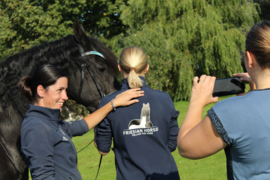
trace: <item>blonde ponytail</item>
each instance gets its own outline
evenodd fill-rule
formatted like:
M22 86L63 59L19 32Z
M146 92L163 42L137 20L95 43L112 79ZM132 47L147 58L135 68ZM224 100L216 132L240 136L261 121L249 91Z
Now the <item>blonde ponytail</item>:
M142 81L138 76L135 71L136 70L131 70L128 76L128 81L129 87L133 89L134 88L142 87L143 85Z
M128 47L123 50L120 57L120 62L119 64L121 68L124 72L128 74L128 83L130 88L138 88L143 86L143 82L138 76L138 74L141 74L146 68L148 64L147 60L147 56L145 52L140 48L135 46L130 46L132 47Z

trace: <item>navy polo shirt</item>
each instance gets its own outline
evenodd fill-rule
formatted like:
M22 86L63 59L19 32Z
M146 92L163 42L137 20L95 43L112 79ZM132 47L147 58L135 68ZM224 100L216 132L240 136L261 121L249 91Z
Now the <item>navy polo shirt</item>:
M39 180L43 179L50 180L70 179L74 180L78 180L82 179L77 167L77 155L75 147L71 140L72 136L76 136L81 135L89 131L88 126L84 120L76 121L70 123L63 121L59 120L60 113L60 109L52 109L38 106L30 105L30 108L25 115L25 118L22 124L21 131L21 149L25 160L30 169L32 178L34 180Z
M126 107L119 107L114 111L110 112L104 120L95 128L96 132L96 141L99 151L104 152L109 152L111 147L112 139L114 143L115 160L118 180L127 179L132 180L145 179L165 179L176 180L180 179L179 176L177 167L171 152L176 149L177 142L177 138L179 130L177 119L179 112L175 110L173 102L168 94L164 92L152 89L147 86L143 77L140 77L143 83L144 96L139 98L139 102ZM116 97L120 93L129 89L127 79L123 80L121 90L102 99L100 106L101 107Z

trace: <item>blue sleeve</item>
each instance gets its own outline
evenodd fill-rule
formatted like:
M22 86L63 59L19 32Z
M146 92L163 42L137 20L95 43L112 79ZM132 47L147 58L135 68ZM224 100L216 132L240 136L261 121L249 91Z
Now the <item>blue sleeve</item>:
M243 114L247 115L248 113L249 112L253 112L253 109L254 110L252 106L246 106L247 101L242 101L249 96L244 95L246 96L237 96L228 98L217 103L209 110L208 110L207 114L209 117L213 125L221 137L223 141L229 145L230 146L234 146L237 141L241 139L247 135L252 134L251 128L246 131L244 130L247 124L251 125L253 122L253 118L250 123L248 116L249 117L251 117L251 115L246 116L246 119ZM246 121L242 121L244 118L245 120ZM241 129L241 131L238 130Z
M177 119L179 115L179 111L176 111L173 102L168 94L167 93L169 100L169 107L171 111L170 129L169 136L168 145L167 145L170 151L172 152L176 150L177 143L177 139L179 131L179 128Z
M229 137L226 131L223 126L223 125L213 109L212 107L210 110L208 110L207 114L209 117L215 128L223 140L225 142L229 145L231 145L231 142Z
M111 127L109 122L107 118L106 118L98 124L95 128L95 139L97 146L98 150L104 153L108 153L110 151L112 140L112 136ZM105 101L101 101L99 108L105 105Z
M60 121L61 128L67 133L70 138L74 136L80 136L84 134L89 131L89 128L87 124L83 118L82 120L76 121L67 122L65 121Z
M54 162L53 157L54 151L53 147L54 145L54 141L52 135L51 129L47 125L40 122L35 122L37 123L30 124L28 125L32 125L26 128L28 129L24 129L22 130L21 139L21 149L24 155L24 157L30 169L32 178L34 180L44 180L42 179L51 180L55 180L54 175L55 175Z

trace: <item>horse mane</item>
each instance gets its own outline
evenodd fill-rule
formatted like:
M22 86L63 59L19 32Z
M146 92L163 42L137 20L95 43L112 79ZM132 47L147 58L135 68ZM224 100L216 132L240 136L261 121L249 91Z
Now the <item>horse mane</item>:
M8 103L12 103L13 107L15 107L20 115L24 117L24 114L28 108L28 104L32 103L27 100L21 97L17 84L22 77L26 76L31 75L39 65L47 64L51 64L66 71L69 75L70 71L68 67L76 67L80 68L76 61L80 62L85 60L81 55L81 47L76 40L74 35L69 35L61 39L54 41L35 46L29 49L9 57L4 61L0 65L0 105L2 105L2 109L6 109ZM114 72L117 72L117 63L116 58L110 49L93 37L89 37L91 44L95 50L101 53L105 56L107 63L113 68Z

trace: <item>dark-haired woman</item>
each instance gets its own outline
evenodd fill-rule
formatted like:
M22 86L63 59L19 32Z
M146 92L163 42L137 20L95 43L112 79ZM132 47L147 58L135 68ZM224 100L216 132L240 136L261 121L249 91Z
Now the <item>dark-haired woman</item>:
M219 101L217 97L212 97L213 87L214 87L215 77L203 75L200 78L194 77L189 108L180 130L178 137L178 143L179 153L186 158L195 159L203 158L211 155L224 148L227 160L227 173L228 179L247 179L251 180L256 179L270 179L270 110L269 112L270 102L269 98L270 96L270 22L268 21L253 26L247 36L245 45L246 49L245 66L247 70L248 74L235 74L241 77L243 81L247 81L251 84L251 89L257 88L245 95L229 98L218 103L209 110L207 115L201 121L203 107L210 103Z
M59 120L60 112L64 102L68 99L66 92L68 81L67 75L61 70L49 65L45 65L36 70L32 77L22 77L18 85L23 96L33 101L33 105L30 105L30 108L25 115L21 130L21 148L26 162L29 166L33 180L39 180L43 179L50 180L61 180L74 179L78 180L82 179L77 167L77 157L76 150L71 140L72 136L82 135L87 132L95 126L115 107L129 105L139 101L130 99L143 96L143 92L137 89L133 91L127 91L116 97L113 101L108 103L102 108L87 116L82 120L69 123Z
M179 130L177 119L179 112L175 110L174 105L170 97L167 93L149 88L146 84L144 76L149 70L146 53L139 47L134 46L125 48L121 54L120 58L119 69L125 79L123 80L121 90L108 96L101 100L100 107L106 104L117 95L126 90L141 87L145 93L144 97L140 97L140 102L130 106L117 108L113 111L95 128L96 136L96 143L99 151L103 156L110 151L112 140L114 141L114 149L117 174L117 180L178 180L180 179L175 161L171 153L176 149L177 143L177 137Z

